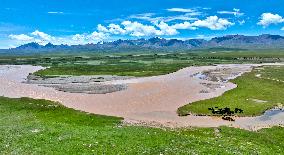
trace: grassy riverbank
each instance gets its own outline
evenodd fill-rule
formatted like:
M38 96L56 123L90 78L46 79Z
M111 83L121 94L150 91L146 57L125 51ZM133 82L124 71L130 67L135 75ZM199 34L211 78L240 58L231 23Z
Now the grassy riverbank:
M279 67L275 66L273 67L265 66L267 67L256 68L252 72L244 74L244 75L233 80L230 81L238 85L238 87L232 90L226 92L221 96L211 99L204 100L188 104L178 109L179 115L187 115L188 113L192 113L202 115L212 115L211 111L207 109L211 107L216 107L223 108L228 107L232 109L239 108L245 111L241 114L237 115L244 116L253 116L262 114L265 110L270 109L278 105L284 104L284 82L282 81L284 76L284 66Z
M281 154L284 150L284 143L283 141L284 129L279 127L261 130L258 132L253 132L237 129L225 127L215 128L203 128L181 129L172 130L130 126L131 127L122 126L120 122L121 118L94 115L81 112L66 108L50 101L42 100L36 100L27 98L15 99L0 97L0 154Z

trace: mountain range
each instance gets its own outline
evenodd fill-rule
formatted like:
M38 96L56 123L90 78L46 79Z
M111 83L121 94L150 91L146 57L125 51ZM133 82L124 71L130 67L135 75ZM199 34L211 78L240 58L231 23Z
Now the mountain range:
M279 35L264 34L257 36L233 35L228 35L221 37L216 37L209 40L199 39L177 40L179 39L167 39L156 37L147 39L125 40L118 40L111 42L100 42L95 44L77 45L54 45L50 43L43 45L34 42L22 45L18 47L7 50L1 50L1 53L5 52L19 53L23 52L25 53L44 52L64 51L68 52L85 51L85 52L90 51L98 52L107 51L113 52L126 51L133 51L154 50L163 51L186 50L206 49L211 48L221 48L244 49L275 49L284 48L284 37Z

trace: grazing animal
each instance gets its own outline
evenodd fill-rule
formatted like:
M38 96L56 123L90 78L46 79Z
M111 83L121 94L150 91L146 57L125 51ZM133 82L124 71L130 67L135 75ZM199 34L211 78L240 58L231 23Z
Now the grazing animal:
M236 109L232 111L230 108L226 107L224 108L220 108L216 107L214 108L212 107L207 109L213 113L211 114L217 115L215 114L220 115L221 115L223 120L234 121L236 121L230 116L233 116L238 113L243 113L243 110L238 108L234 108Z

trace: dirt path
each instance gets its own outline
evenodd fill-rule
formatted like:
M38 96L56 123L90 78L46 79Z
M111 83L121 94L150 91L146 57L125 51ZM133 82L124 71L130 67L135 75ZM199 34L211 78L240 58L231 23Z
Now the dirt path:
M232 68L236 70L239 74L229 78L234 78L245 72L251 71L252 65L225 65L213 66L191 67L185 68L170 74L159 76L112 81L112 83L124 83L128 84L128 88L122 91L106 94L91 94L69 93L57 91L53 88L43 87L35 85L22 83L24 81L28 74L43 68L38 66L32 66L24 65L22 66L0 66L0 95L8 97L26 97L46 99L50 100L57 101L68 107L87 112L99 114L124 117L126 122L131 123L138 123L145 122L149 124L160 124L172 127L184 127L188 126L209 127L215 127L223 125L235 126L239 126L243 128L251 128L249 126L237 124L222 120L217 118L196 116L179 117L176 113L177 108L188 103L204 99L215 97L220 95L226 91L236 87L237 86L229 82L210 82L215 84L219 84L221 87L214 89L210 89L209 93L199 93L208 87L199 83L209 82L192 76L197 73L208 70L215 69Z

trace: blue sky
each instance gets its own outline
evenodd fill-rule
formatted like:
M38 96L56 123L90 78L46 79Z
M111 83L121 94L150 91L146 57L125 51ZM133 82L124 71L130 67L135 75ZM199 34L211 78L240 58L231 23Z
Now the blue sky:
M230 34L258 35L261 34L277 34L284 35L284 1L278 0L175 0L0 0L0 48L9 48L30 42L37 42L44 45L49 42L56 44L77 44L96 43L102 41L112 41L118 39L130 39L156 37L185 39L192 38L201 38L208 39L212 37Z

